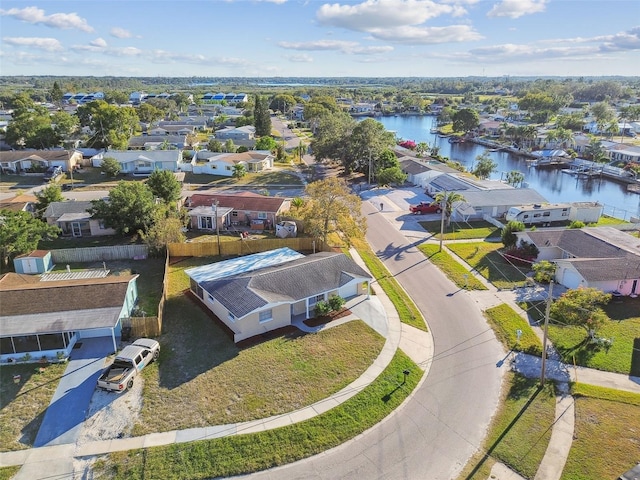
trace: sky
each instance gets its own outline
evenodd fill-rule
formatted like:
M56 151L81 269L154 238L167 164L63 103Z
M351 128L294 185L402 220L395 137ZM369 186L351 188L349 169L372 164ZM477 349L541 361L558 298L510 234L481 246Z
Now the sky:
M320 0L155 0L11 1L0 2L0 75L138 76L199 77L345 77L600 76L607 75L640 76L640 0L338 0L333 3Z

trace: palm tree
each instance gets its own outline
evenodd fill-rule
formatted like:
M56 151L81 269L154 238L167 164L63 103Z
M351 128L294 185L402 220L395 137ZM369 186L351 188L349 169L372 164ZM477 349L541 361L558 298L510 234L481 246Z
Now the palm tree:
M506 183L515 187L522 184L523 183L525 178L524 174L519 171L515 170L509 171L506 177Z
M451 218L453 211L453 207L455 203L467 201L461 193L453 191L452 192L442 191L436 193L434 197L434 203L437 203L444 207L443 211L445 216L447 228L450 224Z

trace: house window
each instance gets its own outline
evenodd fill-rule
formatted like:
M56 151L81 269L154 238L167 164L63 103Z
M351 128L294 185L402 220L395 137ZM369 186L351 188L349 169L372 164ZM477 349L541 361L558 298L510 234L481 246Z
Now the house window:
M543 216L546 217L550 217L550 213L552 212L549 211L547 211L543 213Z
M207 293L208 300L212 303L216 302L215 301L214 297L209 293Z
M234 211L231 213L232 217L236 217L238 216L238 212L236 211Z
M267 219L267 213L265 212L258 212L257 217L259 219Z
M231 322L235 322L236 317L235 316L235 315L230 312L228 312L228 318Z
M310 297L309 301L309 305L314 305L318 302L320 301L324 301L324 294L320 294L313 297Z
M271 309L259 312L259 322L262 323L270 321L273 319L272 314L272 309Z
M101 229L106 229L105 224L103 220L99 220L98 222L100 230Z
M233 168L229 166L225 166L225 168L227 171L231 171L232 169Z
M202 229L209 229L209 230L213 229L213 218L211 217L206 217L202 216L204 217L198 217L199 221L199 228Z

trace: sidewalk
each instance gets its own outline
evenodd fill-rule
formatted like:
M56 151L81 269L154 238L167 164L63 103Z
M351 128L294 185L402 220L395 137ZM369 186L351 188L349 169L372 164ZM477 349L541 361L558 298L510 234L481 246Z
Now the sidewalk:
M370 384L390 363L397 349L402 348L426 373L433 355L433 343L431 334L402 324L393 305L381 288L376 288L376 294L368 298L358 297L347 302L346 306L353 314L320 327L309 327L300 321L297 326L305 331L311 332L333 327L357 318L361 319L386 338L383 348L370 367L354 382L327 398L293 412L253 421L149 434L145 436L89 442L80 446L73 443L0 453L0 466L23 465L13 480L35 480L54 477L63 478L74 478L74 459L120 451L217 438L233 435L257 432L282 427L306 420L327 411L354 396ZM363 263L356 251L352 251L353 258L364 268ZM422 381L427 376L422 373Z

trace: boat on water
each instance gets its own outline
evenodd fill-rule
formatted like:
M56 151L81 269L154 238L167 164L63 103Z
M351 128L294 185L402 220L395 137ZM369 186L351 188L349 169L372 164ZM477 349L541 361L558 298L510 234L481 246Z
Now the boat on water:
M451 136L448 141L450 142L448 143L463 143L464 141L464 139L460 137L455 136Z

